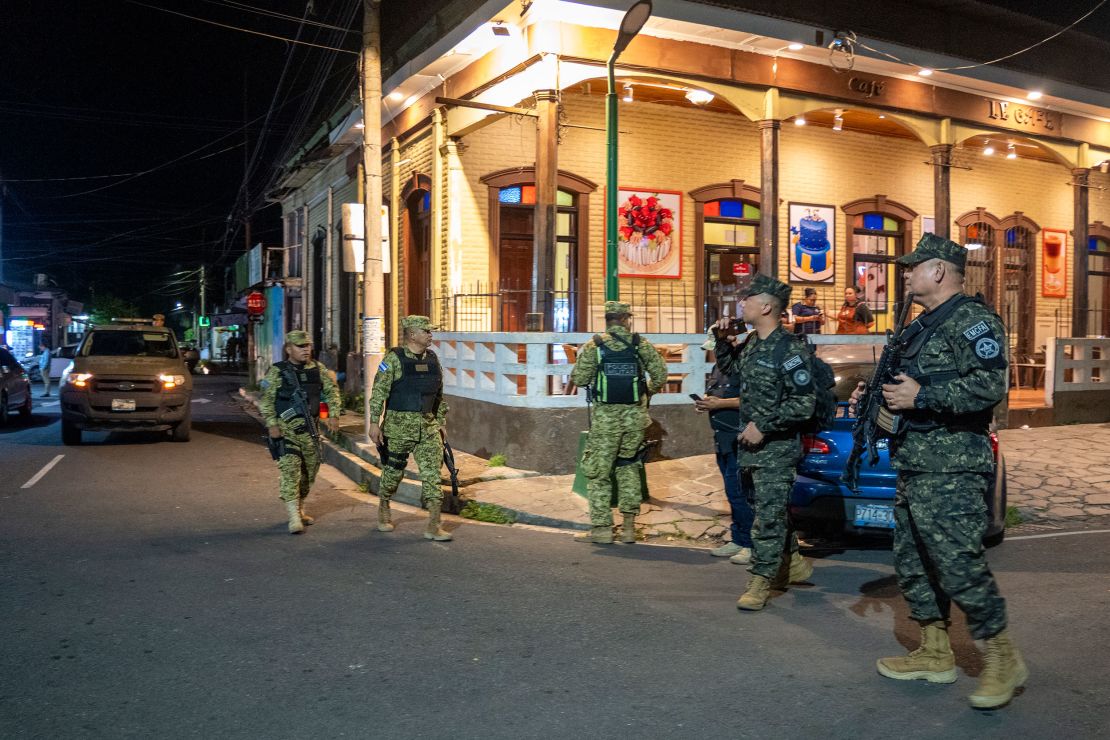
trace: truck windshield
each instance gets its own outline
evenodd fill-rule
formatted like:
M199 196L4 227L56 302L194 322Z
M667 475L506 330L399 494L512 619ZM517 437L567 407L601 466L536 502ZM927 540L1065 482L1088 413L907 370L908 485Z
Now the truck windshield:
M171 334L160 332L112 331L96 331L91 334L83 352L87 356L140 356L174 358L178 357L176 346Z

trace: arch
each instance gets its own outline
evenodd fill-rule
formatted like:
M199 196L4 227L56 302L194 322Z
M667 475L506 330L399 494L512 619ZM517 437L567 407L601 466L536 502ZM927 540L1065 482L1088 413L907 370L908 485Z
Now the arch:
M1088 237L1105 240L1110 244L1110 226L1106 226L1102 221L1096 221L1088 225Z
M849 111L880 116L912 135L912 138L928 146L932 146L941 143L940 129L941 121L852 103L840 102L833 100L788 94L782 94L778 106L779 119L784 121L814 113L839 110L843 112Z
M969 125L953 122L951 131L952 141L957 147L962 147L968 142L979 137L988 137L998 140L1010 140L1027 145L1032 145L1049 156L1050 161L1071 170L1078 166L1079 156L1079 149L1077 145L1060 142L1047 142L1018 132Z
M866 213L879 212L907 222L912 222L918 215L915 211L899 202L887 199L885 195L878 194L871 198L859 199L848 203L841 206L841 210L847 215L860 215Z
M1001 229L1006 230L1014 228L1024 228L1033 233L1037 233L1041 230L1040 226L1026 216L1020 211L1015 211L1014 213L1003 218L1000 222Z
M406 180L401 192L400 199L402 203L406 203L415 191L421 190L431 193L432 188L432 180L428 175L414 170Z
M761 189L747 184L743 179L734 179L726 183L719 183L705 186L689 191L688 195L693 199L695 206L695 259L694 302L695 310L706 311L705 220L704 207L706 203L719 200L732 199L749 202L762 208L762 198Z
M978 223L986 223L996 230L1002 229L1002 223L999 219L982 207L977 208L963 214L955 220L955 224L962 228Z
M841 209L848 217L846 227L850 284L863 286L868 303L880 319L879 330L885 325L893 326L895 319L894 307L904 299L904 283L896 277L895 260L913 250L913 222L918 216L917 212L902 203L888 199L886 195L876 193L875 197L858 199L842 205ZM901 228L896 231L887 229L885 225L869 225L864 217L858 226L855 218L878 213L899 223Z
M576 229L574 234L576 242L574 283L570 288L575 293L574 304L576 321L582 321L588 314L589 297L585 289L589 258L588 242L590 214L590 194L598 190L598 185L592 181L569 171L557 170L557 189L574 194L576 200L577 216ZM478 181L487 186L487 202L489 246L488 257L488 272L491 289L496 290L501 281L500 268L501 225L499 195L501 188L535 183L535 166L523 166L499 170L480 177Z

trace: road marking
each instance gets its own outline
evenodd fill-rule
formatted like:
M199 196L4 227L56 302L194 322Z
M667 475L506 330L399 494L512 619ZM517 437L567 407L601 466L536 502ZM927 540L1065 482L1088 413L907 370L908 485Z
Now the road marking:
M1044 534L1015 536L1009 536L1005 538L1006 542L1021 540L1062 537L1067 536L1094 534L1101 534L1110 533L1110 529L1098 530L1074 531Z
M48 402L39 403L41 407L52 407L60 405L60 401L52 401Z
M195 398L190 402L194 403L198 403L203 404L212 402L209 400L211 399L202 398Z
M23 489L29 489L48 473L65 455L64 454L60 454L48 463L21 487Z

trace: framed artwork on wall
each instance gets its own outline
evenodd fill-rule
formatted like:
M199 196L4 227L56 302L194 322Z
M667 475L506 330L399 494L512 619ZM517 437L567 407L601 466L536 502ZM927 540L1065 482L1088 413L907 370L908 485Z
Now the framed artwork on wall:
M1067 230L1042 229L1042 296L1064 298L1067 294L1067 275L1066 262Z
M646 188L620 187L618 191L617 239L618 257L618 275L622 277L645 278L681 278L682 192Z
M835 276L836 243L835 236L835 211L833 206L791 202L789 206L789 279L793 282L816 283L833 283Z

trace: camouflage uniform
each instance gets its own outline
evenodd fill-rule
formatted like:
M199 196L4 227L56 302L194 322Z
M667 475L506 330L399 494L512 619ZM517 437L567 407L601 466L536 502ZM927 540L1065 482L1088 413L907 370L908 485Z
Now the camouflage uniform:
M612 486L611 477L615 478L619 511L634 517L640 512L643 463L641 459L629 464L616 465L618 458L631 459L638 453L643 443L645 430L651 423L648 411L648 398L645 394L634 404L598 403L593 412L588 444L582 459L582 469L587 478L587 490L591 523L595 527L610 527L614 522L611 508ZM647 393L659 392L667 380L666 363L656 348L646 340L641 340L637 348L637 356L648 377ZM591 339L579 349L571 381L581 387L593 385L598 376L599 356L595 339ZM633 339L632 331L615 324L599 337L607 347L615 351L623 350L626 345L612 339L613 335L630 344ZM607 307L619 307L627 314L628 305L607 302Z
M992 409L1007 392L1006 336L1000 319L981 303L956 295L948 300L961 302L946 320L939 324L903 370L920 382L923 375L950 378L924 384L916 399L917 410L904 413L908 430L903 438L892 444L892 465L898 472L895 506L895 565L900 589L910 605L911 616L918 621L947 620L952 599L965 611L973 638L991 637L1006 627L1005 605L984 557L982 540L987 524L985 497L995 467L988 431ZM924 322L945 307L939 306L918 319Z
M816 401L810 355L795 337L779 325L763 340L753 332L739 350L724 342L719 342L716 350L718 367L727 374L739 374L742 379L740 394L740 422L741 432L752 421L766 437L756 449L740 444L738 462L743 490L752 502L755 515L752 533L753 555L749 572L773 580L783 565L785 554L798 552L798 541L789 520L788 503L798 464L802 457L799 426L813 416ZM753 283L752 293L760 292L764 284L758 278Z
M403 378L402 363L398 353L411 360L425 359L404 348L395 348L387 353L380 364L375 378L370 401L370 423L381 424L382 433L386 439L388 456L395 462L391 465L384 460L378 496L389 502L403 478L405 461L411 453L417 464L422 484L422 498L426 503L441 502L443 495L440 487L443 446L441 431L445 426L448 404L440 393L434 412L424 413L417 411L392 411L387 409L387 402L394 384ZM426 354L435 355L429 349ZM384 411L384 422L380 421Z
M280 365L274 364L270 369L262 382L263 390L260 402L260 411L267 426L280 426L284 440L286 452L277 462L281 476L279 492L280 499L288 503L297 502L307 497L319 468L320 461L316 446L306 427L307 421L300 416L287 420L280 419L274 408L278 392L283 383ZM318 369L322 385L321 400L327 402L332 413L338 415L342 408L342 400L339 390L327 369L317 361L310 360L298 369L301 376L307 371Z

